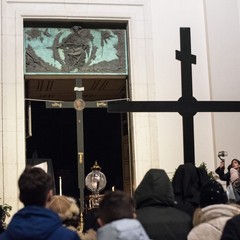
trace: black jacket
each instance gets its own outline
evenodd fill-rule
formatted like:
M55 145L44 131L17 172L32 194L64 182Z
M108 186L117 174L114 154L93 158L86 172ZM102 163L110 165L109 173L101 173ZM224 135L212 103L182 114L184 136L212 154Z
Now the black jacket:
M215 170L215 174L216 172L219 176L220 180L225 181L226 181L227 186L229 185L230 181L230 173L231 165L229 165L228 168L228 172L226 173L224 173L225 168L221 168L219 167Z
M181 209L187 213L192 217L195 210L199 205L200 198L199 193L200 195L200 190L204 184L210 180L210 178L207 173L207 172L204 168L198 167L191 163L180 164L176 171L173 177L172 184L174 191L175 199L177 202L177 208Z
M174 196L172 186L170 181L167 175L164 170L158 169L152 169L147 172L139 186L137 188L134 195L136 204L136 211L138 220L141 222L147 233L151 239L156 240L164 239L171 240L183 240L187 239L187 233L191 230L192 226L191 219L187 214L182 211L175 208Z
M239 240L240 238L240 215L238 215L232 218L233 219L228 220L225 226L220 240Z

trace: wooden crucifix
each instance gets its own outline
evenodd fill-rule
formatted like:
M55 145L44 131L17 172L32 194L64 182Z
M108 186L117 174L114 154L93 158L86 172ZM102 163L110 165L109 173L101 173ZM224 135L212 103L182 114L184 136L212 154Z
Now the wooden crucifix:
M184 159L184 163L191 163L195 164L194 141L194 115L198 112L240 112L240 101L198 101L193 97L192 88L192 64L196 64L196 56L191 54L191 49L190 28L180 28L180 39L181 51L176 51L176 59L181 61L181 65L182 97L179 98L178 101L128 101L108 102L108 112L112 113L116 112L178 112L182 116L183 130Z

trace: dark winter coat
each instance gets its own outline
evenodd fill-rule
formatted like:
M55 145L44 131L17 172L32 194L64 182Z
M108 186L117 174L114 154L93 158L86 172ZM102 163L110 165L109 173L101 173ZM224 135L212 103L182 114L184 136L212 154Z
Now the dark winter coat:
M207 172L204 168L198 167L191 163L180 164L176 171L173 178L172 183L175 199L177 203L177 208L184 211L190 215L192 217L195 210L199 205L200 198L199 193L200 195L200 190L204 184L210 180L210 178L207 173Z
M232 218L233 219L228 220L225 226L220 240L239 240L240 238L240 215L238 215Z
M13 217L7 228L4 233L0 235L0 240L78 240L80 239L76 232L70 230L62 226L61 220L57 214L48 209L42 207L32 206L28 206L18 211Z
M165 171L160 169L150 169L146 174L141 182L137 188L134 195L136 203L136 210L137 218L142 224L150 238L154 240L166 239L169 240L185 240L188 234L192 227L191 217L184 212L175 208L173 189L170 181Z

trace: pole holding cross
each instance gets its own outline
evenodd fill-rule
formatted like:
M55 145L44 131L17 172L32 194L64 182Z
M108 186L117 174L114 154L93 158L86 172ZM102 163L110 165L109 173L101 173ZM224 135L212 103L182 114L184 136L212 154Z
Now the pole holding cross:
M115 112L125 113L128 112L177 112L182 116L183 134L184 159L184 163L191 163L195 164L194 137L194 115L199 112L240 112L240 101L197 101L197 99L193 97L192 82L192 64L196 64L196 56L191 54L191 45L190 28L180 28L180 41L181 51L176 51L176 59L181 61L181 76L182 96L176 101L128 101L108 102L108 112L112 113Z
M77 137L77 157L78 179L78 185L80 196L79 200L80 204L80 208L82 215L84 212L84 195L85 183L85 179L84 146L84 136L83 115L83 109L86 108L103 108L107 107L103 104L99 106L99 102L92 102L94 101L88 102L83 100L83 93L84 89L82 81L83 80L78 78L77 80L76 78L76 85L74 88L76 100L74 102L60 101L62 102L54 101L47 101L46 104L46 108L54 108L56 109L71 108L76 110L76 115Z

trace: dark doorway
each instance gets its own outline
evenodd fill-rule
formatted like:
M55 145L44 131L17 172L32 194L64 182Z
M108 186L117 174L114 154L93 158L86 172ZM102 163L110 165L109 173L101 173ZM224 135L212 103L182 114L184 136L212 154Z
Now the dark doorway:
M75 109L47 109L44 102L32 101L32 136L26 139L26 154L28 159L32 157L34 151L36 150L39 158L44 158L51 159L53 167L56 187L56 194L59 194L59 176L62 176L62 193L65 195L79 198L77 163L77 141L76 118L76 113ZM117 189L123 189L123 176L121 136L121 114L108 114L106 109L83 109L84 123L84 143L85 177L90 171L96 160L102 168L102 172L106 175L107 183L105 190L111 190L112 185ZM85 196L91 194L85 188Z

